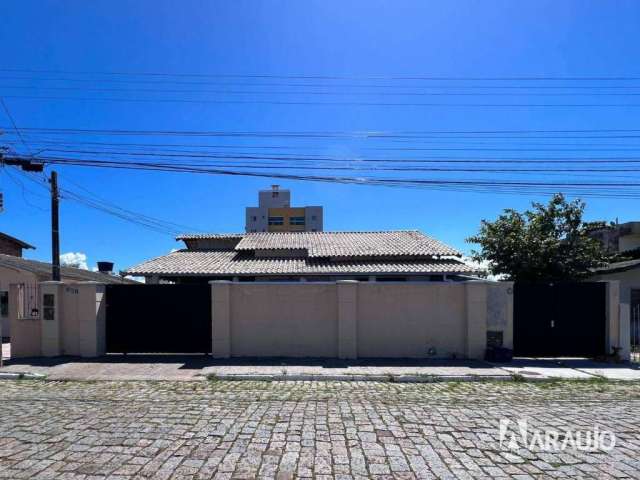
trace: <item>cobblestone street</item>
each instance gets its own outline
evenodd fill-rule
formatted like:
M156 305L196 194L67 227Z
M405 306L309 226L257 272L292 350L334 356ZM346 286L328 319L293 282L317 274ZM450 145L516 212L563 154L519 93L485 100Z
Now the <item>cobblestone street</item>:
M279 382L69 382L0 381L0 478L34 478L94 479L167 478L315 478L319 479L382 478L640 478L640 384L595 382L535 383L509 382L404 384L363 382L345 383ZM499 444L499 422L503 419L527 419L530 429L577 430L611 430L618 440L613 451L586 452L573 449L558 451L525 448L511 449Z

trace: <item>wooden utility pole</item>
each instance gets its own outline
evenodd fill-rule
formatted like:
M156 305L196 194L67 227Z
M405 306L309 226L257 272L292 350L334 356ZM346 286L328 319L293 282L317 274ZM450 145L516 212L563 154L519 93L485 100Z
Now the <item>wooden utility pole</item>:
M60 258L59 235L59 196L56 171L52 171L50 179L51 187L51 222L52 244L52 281L60 281Z

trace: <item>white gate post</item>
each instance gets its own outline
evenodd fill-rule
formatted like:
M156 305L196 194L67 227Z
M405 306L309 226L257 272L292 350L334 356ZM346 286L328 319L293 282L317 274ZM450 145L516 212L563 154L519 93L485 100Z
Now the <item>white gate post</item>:
M212 354L214 358L229 358L231 355L230 294L230 290L232 282L224 280L214 281L209 282L212 290L211 292L212 308L211 316L212 326Z
M42 309L41 316L41 342L42 355L48 357L60 355L62 346L62 330L61 326L63 313L62 301L64 283L57 281L47 281L40 284L41 296L41 300L40 304Z
M106 323L105 312L106 306L105 285L100 282L88 282L82 282L76 285L79 291L79 301L78 305L79 323L80 355L84 357L94 357L106 354Z

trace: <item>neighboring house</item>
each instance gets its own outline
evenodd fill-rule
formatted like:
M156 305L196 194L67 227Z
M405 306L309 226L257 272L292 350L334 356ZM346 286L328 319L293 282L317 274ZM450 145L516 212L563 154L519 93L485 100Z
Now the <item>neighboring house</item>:
M272 185L271 190L259 190L259 207L246 207L246 224L245 229L246 233L257 232L270 232L323 231L323 208L320 206L290 207L290 191L280 189L278 185Z
M2 330L2 337L10 337L10 325L8 313L8 299L9 285L16 284L23 286L22 299L24 304L37 306L37 286L39 282L51 280L51 264L10 255L0 254L0 314ZM131 280L116 276L70 267L63 267L61 269L61 280L68 283L75 283L85 281L93 281L105 283L138 283Z
M620 280L620 302L630 305L631 325L631 342L633 347L640 348L640 259L635 259L615 262L593 270L592 280ZM591 228L588 233L593 238L598 239L609 254L617 254L621 257L637 257L640 250L640 221L609 225L602 223Z
M600 241L608 253L620 253L640 248L640 222L627 222L627 223L608 225L603 223L599 226L593 227L589 230L588 235Z
M17 257L22 257L23 249L36 249L32 245L13 237L4 233L0 232L0 254L10 255Z
M127 275L144 276L148 284L166 281L178 283L202 283L213 280L256 281L333 281L343 279L350 279L362 281L437 281L466 279L475 273L476 269L462 262L460 252L418 231L380 231L376 232L306 232L182 235L176 239L184 241L187 248L144 262L125 271Z
M632 331L632 342L636 345L640 345L640 259L636 259L626 261L611 263L604 267L594 269L594 275L590 280L616 280L620 281L620 302L629 304L631 317Z

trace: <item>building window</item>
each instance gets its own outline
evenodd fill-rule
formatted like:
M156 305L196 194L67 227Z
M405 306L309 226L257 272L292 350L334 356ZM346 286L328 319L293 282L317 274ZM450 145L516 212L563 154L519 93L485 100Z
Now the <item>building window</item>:
M312 215L311 218L312 221L316 221L317 220L317 216L316 215Z
M290 225L305 225L305 217L299 216L295 216L297 217L290 217L289 222Z
M277 198L279 196L279 192L277 191L273 191L272 194L272 198Z
M257 221L257 216L252 216L252 220L253 222Z
M8 297L8 293L7 291L3 291L1 292L0 293L0 316L5 317L9 316L8 315L8 306L9 308L8 302L9 298Z
M271 217L271 215L268 219L268 225L284 225L284 217L280 216L277 216Z

